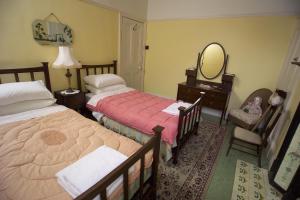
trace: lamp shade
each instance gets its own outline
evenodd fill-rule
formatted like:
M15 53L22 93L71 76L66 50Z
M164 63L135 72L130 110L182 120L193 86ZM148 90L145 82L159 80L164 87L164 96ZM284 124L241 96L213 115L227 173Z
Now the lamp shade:
M63 68L67 69L76 68L81 68L81 65L73 56L70 48L66 46L59 46L59 51L58 55L56 59L52 65L53 68Z

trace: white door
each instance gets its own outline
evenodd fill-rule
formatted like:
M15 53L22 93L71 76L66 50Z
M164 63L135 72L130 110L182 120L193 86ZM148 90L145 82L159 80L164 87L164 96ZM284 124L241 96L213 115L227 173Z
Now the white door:
M144 47L143 43L144 39L144 23L126 17L122 17L121 26L121 31L120 54L120 73L122 77L126 80L127 86L143 91L144 65Z
M300 80L300 67L290 63L293 61L300 61L300 22L298 22L298 26L295 31L294 37L291 41L288 53L283 67L279 76L278 85L277 83L277 88L281 89L287 92L287 98L285 99L285 103L284 110L282 114L268 139L269 143L267 149L267 157L269 160L269 165L271 165L276 156L276 150L278 149L277 144L284 125L286 124L286 121L290 120L292 116L289 116L287 111L290 107L292 97L295 93L297 89L298 83Z

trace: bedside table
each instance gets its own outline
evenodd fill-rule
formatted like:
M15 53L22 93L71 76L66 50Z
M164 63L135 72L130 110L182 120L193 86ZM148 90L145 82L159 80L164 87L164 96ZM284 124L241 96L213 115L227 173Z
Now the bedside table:
M85 107L86 102L85 100L85 96L84 92L79 91L81 92L74 94L61 94L61 91L56 91L55 90L54 95L57 100L57 104L63 105L67 107L75 110L81 113L82 113Z

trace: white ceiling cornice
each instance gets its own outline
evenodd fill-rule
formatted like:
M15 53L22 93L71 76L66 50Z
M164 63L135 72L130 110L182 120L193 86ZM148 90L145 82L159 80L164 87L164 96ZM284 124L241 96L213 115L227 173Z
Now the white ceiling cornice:
M300 15L300 0L148 0L148 11L147 20L159 20L182 19L187 19L210 18L229 17L252 16L261 16L294 15Z

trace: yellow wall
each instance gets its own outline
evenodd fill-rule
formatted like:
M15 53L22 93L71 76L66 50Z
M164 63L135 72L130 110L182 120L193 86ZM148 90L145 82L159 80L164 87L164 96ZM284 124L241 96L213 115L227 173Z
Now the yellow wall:
M150 47L146 54L145 81L145 91L171 97L176 97L177 89L177 83L185 81L185 69L196 65L197 55L209 42L219 42L224 46L226 51L229 55L228 72L236 75L230 104L236 107L254 90L262 87L266 87L273 90L275 88L279 73L287 52L289 42L296 24L297 17L285 16L279 17L252 17L232 18L210 19L184 20L154 21L150 21L147 26L147 43Z
M52 12L64 23L69 25L73 30L74 39L73 42L73 50L75 57L83 63L111 63L113 59L117 59L118 25L118 13L114 11L109 10L98 7L76 0L0 0L0 68L11 66L39 66L41 61L49 61L51 64L55 59L58 52L58 48L53 46L40 45L33 39L32 30L32 22L36 19L43 19ZM67 81L64 75L65 70L52 69L50 66L50 73L52 86L52 90L63 89L67 87ZM74 72L72 69L73 74L72 81L76 88Z

